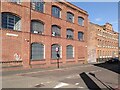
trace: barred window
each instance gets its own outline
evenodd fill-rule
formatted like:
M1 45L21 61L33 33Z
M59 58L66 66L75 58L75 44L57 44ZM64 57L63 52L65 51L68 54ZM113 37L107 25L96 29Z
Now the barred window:
M72 45L68 45L66 49L67 59L72 59L74 57L73 54L74 53L73 50L73 46Z
M57 17L55 18L60 18L60 13L61 9L59 7L53 6L52 7L52 16Z
M58 54L60 55L60 51L61 51L60 45L56 44L53 44L51 48L52 48L51 53L52 54L51 57L53 59L57 59L57 55L56 48L59 48Z
M44 2L42 1L43 2L38 2L34 0L32 0L31 5L33 10L34 9L35 10L43 13L44 11Z
M36 20L32 20L32 21L31 25L32 23L31 30L32 33L42 34L44 31L44 24L41 22Z
M31 48L32 48L31 51L31 60L39 60L44 59L44 45L42 44L36 43L32 43Z
M56 25L52 25L52 36L60 36L61 35L60 32L61 32L60 27L59 27Z
M82 26L84 26L84 18L80 17L78 17L78 24Z
M78 39L79 41L83 41L84 39L84 33L82 32L78 32Z
M72 22L73 24L74 20L74 14L73 14L69 12L67 12L67 21Z
M7 13L5 12L3 13L2 14L2 28L10 29L20 31L20 27L21 21L20 17L17 16L11 13Z
M73 39L74 37L73 30L69 29L67 29L67 34L66 32L67 35L65 36L69 39Z

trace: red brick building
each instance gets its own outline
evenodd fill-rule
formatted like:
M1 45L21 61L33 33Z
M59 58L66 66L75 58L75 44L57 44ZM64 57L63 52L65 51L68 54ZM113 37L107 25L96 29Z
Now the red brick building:
M87 47L86 49L87 43L87 38L88 20L88 16L87 12L75 6L68 2L18 2L21 0L16 0L16 2L1 2L2 28L0 31L2 36L2 59L1 63L4 65L21 65L25 67L34 66L39 66L43 67L44 66L46 67L54 65L53 66L57 64L57 58L56 53L57 55L56 48L60 49L59 50L58 53L60 56L60 64L63 65L68 64L85 63L87 60Z
M91 62L99 62L103 61L108 60L111 58L115 58L116 56L118 59L118 36L119 34L113 30L113 28L111 24L109 23L104 24L106 25L101 25L95 24L90 22L88 26L89 26L88 29L88 43L87 41L88 45L88 60L89 64Z

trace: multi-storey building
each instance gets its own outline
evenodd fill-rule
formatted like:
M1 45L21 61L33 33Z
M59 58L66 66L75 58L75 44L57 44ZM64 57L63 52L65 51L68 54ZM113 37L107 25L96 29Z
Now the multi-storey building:
M104 25L103 26L95 24L90 22L88 26L89 26L88 29L88 62L98 62L108 60L108 59L118 57L118 33L114 31L111 24L107 23Z
M57 52L60 56L60 58L59 63L62 65L66 64L85 63L87 59L87 39L88 19L88 13L85 11L75 6L68 2L20 2L20 0L14 0L14 2L11 1L13 0L9 0L12 2L1 2L1 9L2 25L2 29L0 30L2 39L2 61L3 65L23 65L24 67L35 66L49 66L56 65L57 63ZM58 50L58 52L55 51Z

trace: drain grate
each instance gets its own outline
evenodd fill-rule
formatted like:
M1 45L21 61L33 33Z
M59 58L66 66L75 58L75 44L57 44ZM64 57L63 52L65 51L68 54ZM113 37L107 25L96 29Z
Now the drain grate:
M42 84L36 84L35 88L36 86L37 88L45 86L45 85L41 83Z

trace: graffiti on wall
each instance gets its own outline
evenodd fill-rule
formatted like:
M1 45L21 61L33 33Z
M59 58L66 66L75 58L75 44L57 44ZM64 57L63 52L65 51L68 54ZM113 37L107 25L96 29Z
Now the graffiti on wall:
M15 53L14 56L15 60L18 61L22 60L20 55L17 53Z

